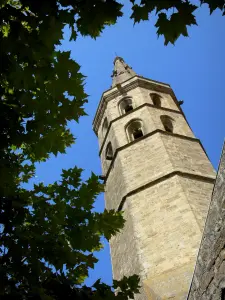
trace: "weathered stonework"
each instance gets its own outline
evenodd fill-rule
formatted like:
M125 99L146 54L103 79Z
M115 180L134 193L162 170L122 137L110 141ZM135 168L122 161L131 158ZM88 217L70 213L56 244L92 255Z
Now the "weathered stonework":
M184 115L172 90L168 84L156 82L137 76L119 57L115 62L115 69L112 88L104 93L100 102L94 121L94 129L98 137L103 174L105 178L105 193L106 209L112 209L123 210L126 221L125 226L121 232L111 239L110 244L113 272L114 279L119 279L125 275L140 274L142 286L141 294L136 296L136 300L163 299L186 300L193 274L197 256L214 183L215 172L200 142L194 135L186 120ZM132 141L127 129L129 124L135 120L139 121L143 136ZM119 102L127 97L132 100L132 109L122 115L119 107ZM173 129L169 130L162 121L162 116L171 119ZM160 99L160 106L155 104L149 93L156 93ZM111 159L107 158L107 150L110 143L112 145L113 153ZM103 123L107 117L108 128L103 130Z
M224 146L218 172L211 202L206 222L202 240L198 256L197 262L189 295L188 300L222 300L222 290L225 289L225 144Z

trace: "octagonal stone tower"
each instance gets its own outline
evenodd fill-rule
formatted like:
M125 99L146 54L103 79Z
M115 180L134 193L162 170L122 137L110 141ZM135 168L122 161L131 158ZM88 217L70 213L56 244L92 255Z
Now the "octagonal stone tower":
M138 76L124 61L121 57L115 57L112 87L102 95L93 123L94 130L98 137L103 174L105 182L105 200L107 209L123 210L126 221L125 226L121 232L111 239L110 244L113 273L114 279L119 279L125 275L140 274L142 287L141 293L135 297L140 300L151 299L187 299L188 292L193 274L206 216L215 179L215 172L200 142L194 135L171 88L168 84L155 81Z

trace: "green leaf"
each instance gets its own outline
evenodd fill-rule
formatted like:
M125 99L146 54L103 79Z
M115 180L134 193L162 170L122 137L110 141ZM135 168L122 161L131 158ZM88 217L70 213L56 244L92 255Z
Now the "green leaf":
M216 9L220 9L223 13L224 16L225 12L225 0L201 0L201 3L204 4L204 3L208 4L210 10L210 14L212 14Z
M172 8L174 8L181 3L181 0L173 0L169 1L159 0L150 0L152 1L146 0L142 0L140 4L141 5L134 4L134 2L132 8L133 12L130 18L133 18L135 23L139 23L142 20L148 20L148 16L150 12L151 14L155 9L157 14L159 12L162 10L168 10Z
M177 6L178 11L177 13L173 13L169 20L167 16L165 13L160 13L158 17L158 20L155 25L158 29L157 31L158 35L164 35L165 41L165 45L166 45L171 42L173 45L180 35L187 36L188 36L187 27L188 26L197 24L195 18L193 14L194 10L198 7L187 2L183 3L182 3Z
M133 5L132 9L133 11L132 16L131 14L131 18L133 18L135 23L139 23L141 21L148 20L148 16L149 12L146 8L147 7L141 7L137 5Z
M122 16L121 8L124 6L113 0L108 1L83 1L79 8L79 16L77 20L77 27L82 35L89 35L95 38L100 35L100 34L106 25L112 25L116 23L118 17Z

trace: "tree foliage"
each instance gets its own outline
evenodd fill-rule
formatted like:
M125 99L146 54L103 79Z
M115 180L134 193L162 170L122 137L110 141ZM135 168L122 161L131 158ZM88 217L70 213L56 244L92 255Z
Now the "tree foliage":
M56 51L56 46L60 45L65 25L69 26L71 33L70 39L75 41L79 34L96 38L106 26L115 24L118 18L122 16L122 4L114 0L57 0L42 1L20 0L0 0L0 57L1 61L0 72L1 77L0 88L0 141L0 225L0 258L1 262L0 271L0 299L106 299L124 299L133 298L134 293L138 291L138 279L136 275L117 281L110 287L98 281L90 288L83 285L84 280L88 275L88 269L93 267L97 260L93 252L101 249L101 237L109 239L122 228L124 223L122 214L113 210L100 213L93 212L93 204L97 196L104 188L94 173L85 183L81 181L81 169L76 167L62 171L61 180L46 186L42 184L34 185L30 191L23 187L35 174L36 163L45 161L53 154L63 153L75 140L68 127L68 122L72 120L78 121L80 117L85 115L83 106L88 101L84 89L84 76L80 73L78 64L70 58L70 52ZM175 0L168 1L158 0L130 0L132 4L132 18L135 23L145 20L154 12L158 15L156 26L158 35L164 35L165 44L174 43L180 35L188 36L187 26L196 24L194 13L198 6L187 1ZM225 14L225 0L201 0L198 5L208 4L211 13L218 8ZM115 296L113 289L119 290Z
M132 8L133 12L131 16L135 23L139 23L140 21L144 21L149 20L149 16L154 12L157 16L157 21L155 25L157 32L158 36L161 35L164 37L165 45L169 43L174 44L181 35L188 36L188 26L197 25L196 18L194 12L203 4L208 4L211 14L215 9L220 9L223 15L225 15L225 0L202 0L198 1L176 0L142 0L140 1L130 0L132 3Z
M95 173L85 182L81 181L81 169L76 167L62 171L61 179L49 185L39 184L28 190L23 187L35 174L35 164L47 160L51 154L65 153L65 149L75 141L68 127L68 122L72 120L78 121L80 116L86 115L82 106L88 101L83 86L84 77L79 71L79 65L69 57L71 53L56 51L56 46L60 44L63 28L67 23L71 28L71 39L75 39L78 32L95 37L99 35L105 25L114 24L120 13L121 5L113 1L48 1L9 0L1 2L0 46L1 66L0 138L1 142L0 153L0 221L1 225L0 256L0 275L1 279L0 290L0 299L115 299L127 299L137 292L138 279L135 275L129 278L124 277L120 282L115 281L112 288L98 281L91 287L84 287L83 283L88 274L89 268L93 268L97 260L93 252L102 249L101 237L109 239L121 229L124 223L122 214L112 210L99 213L93 211L93 204L98 194L104 190ZM119 292L115 295L113 290L118 288ZM104 10L104 15L98 13Z

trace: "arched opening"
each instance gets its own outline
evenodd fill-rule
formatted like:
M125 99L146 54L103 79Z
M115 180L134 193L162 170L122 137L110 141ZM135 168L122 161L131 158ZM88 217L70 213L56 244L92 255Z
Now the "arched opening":
M111 142L109 142L106 148L105 155L106 159L108 160L112 160L113 156L113 150Z
M144 135L142 122L139 120L134 120L132 121L131 121L127 127L127 132L129 140L129 141L133 141L140 138Z
M161 107L161 96L158 94L154 93L150 93L150 96L154 105L157 107Z
M174 127L173 122L174 124L174 120L170 117L166 115L162 115L164 116L160 116L162 123L164 127L165 131L173 133Z
M119 104L120 113L122 114L122 115L127 113L133 110L134 108L132 98L125 98L121 100Z
M106 116L103 122L102 129L102 133L104 137L108 129L108 120Z

